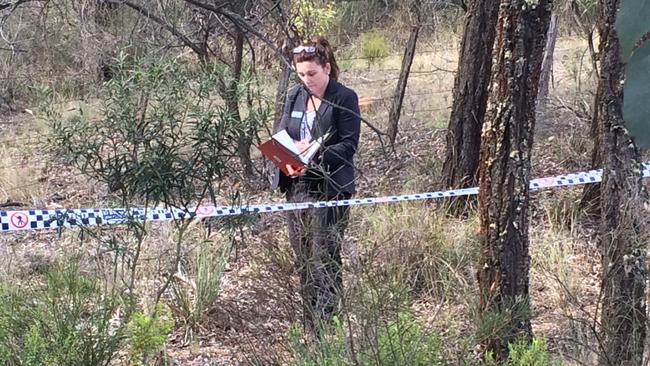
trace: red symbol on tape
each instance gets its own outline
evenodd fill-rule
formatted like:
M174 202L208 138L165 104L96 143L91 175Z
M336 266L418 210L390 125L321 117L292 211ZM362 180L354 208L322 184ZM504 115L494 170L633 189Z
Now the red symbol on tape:
M198 206L195 211L197 215L209 215L213 213L214 211L214 206Z
M23 213L17 212L19 213L14 213L12 214L10 219L13 226L19 229L26 227L28 223L28 218L26 217L28 216Z

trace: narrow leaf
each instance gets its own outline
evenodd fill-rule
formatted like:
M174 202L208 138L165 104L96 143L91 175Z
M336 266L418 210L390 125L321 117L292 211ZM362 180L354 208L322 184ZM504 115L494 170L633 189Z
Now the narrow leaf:
M644 42L634 53L626 66L626 72L624 90L624 100L623 115L627 129L634 138L635 143L641 148L645 149L650 148L650 42Z

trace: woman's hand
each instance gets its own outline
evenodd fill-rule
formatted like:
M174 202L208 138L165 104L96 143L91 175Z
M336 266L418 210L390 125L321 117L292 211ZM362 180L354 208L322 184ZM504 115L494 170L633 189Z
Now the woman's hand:
M310 143L309 139L301 139L303 140L295 141L294 142L296 147L301 153L307 149L309 147Z
M293 178L298 177L304 175L306 171L306 167L302 166L303 167L295 167L289 164L286 164L286 167L289 174L288 175Z
M287 164L286 167L290 177L295 178L304 175L306 171L306 167L302 166L303 167L297 167ZM297 141L293 141L298 151L302 153L309 147L310 143L310 139L304 139Z

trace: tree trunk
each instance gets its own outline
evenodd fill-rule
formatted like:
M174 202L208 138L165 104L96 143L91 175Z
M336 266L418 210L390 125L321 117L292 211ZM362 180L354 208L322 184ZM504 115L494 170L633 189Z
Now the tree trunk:
M274 134L276 132L281 120L288 87L291 73L291 68L283 62L281 63L282 71L278 83L276 91L275 108L275 116L272 130Z
M396 139L403 100L413 59L415 54L416 44L420 28L420 24L412 27L403 58L400 74L389 114L389 128L388 133L391 143L394 144Z
M600 217L600 207L601 183L592 183L594 184L589 184L584 187L580 203L580 209L586 214L593 217ZM600 140L602 135L599 133L598 122L599 118L598 105L595 105L594 112L592 119L591 133L590 134L594 143L591 158L591 165L592 169L598 169L602 167L601 148ZM599 103L600 99L600 88L598 88L596 92L595 103Z
M442 171L442 184L444 188L463 188L475 186L477 182L477 176L481 131L487 103L489 81L492 64L492 56L499 5L499 0L472 0L466 19L464 32L460 47L459 62L454 84L453 103L449 121L446 148L446 155ZM461 211L467 198L456 198L452 207L453 211Z
M544 47L550 18L551 0L544 0L534 3L524 0L502 0L500 9L494 53L495 64L492 71L490 97L483 130L480 158L479 180L480 236L482 256L478 274L481 310L484 320L497 317L492 329L482 341L487 349L502 359L507 353L507 344L518 337L532 338L529 308L529 274L530 262L528 228L528 211L530 168L530 158L535 120L535 107Z
M601 100L601 88L597 87L590 129L590 135L594 143L591 156L591 165L592 169L598 169L602 167L601 146L600 142L601 136L600 131L599 104ZM579 208L586 214L593 217L600 217L600 212L601 204L600 200L601 190L601 183L595 183L584 186ZM598 22L599 39L606 40L611 26L606 23L606 18L601 16ZM585 30L592 60L592 66L598 76L597 63L593 49L593 39L592 32ZM604 55L607 42L601 41L599 47L599 55ZM602 13L602 4L599 4L599 9ZM599 75L599 84L601 79Z
M276 132L281 120L284 107L284 103L286 98L286 94L289 84L290 78L292 71L291 67L288 65L292 63L292 50L294 46L298 44L298 42L293 31L288 31L289 37L285 39L282 49L285 57L289 64L281 60L280 63L282 71L278 83L276 90L275 107L275 115L272 132Z
M235 32L235 51L233 63L233 79L225 90L225 98L226 108L233 118L237 121L241 121L241 116L239 108L239 103L238 86L240 81L243 57L244 34L240 29ZM248 128L238 139L238 153L243 169L245 177L250 178L254 176L253 166L250 154L250 150L252 143L252 135L254 132L254 128Z
M553 68L554 52L557 35L557 24L559 17L557 13L552 13L548 31L542 64L539 90L537 98L537 107L539 108L544 106L548 97L550 82Z
M600 200L601 222L598 243L602 258L602 278L601 287L603 303L601 318L601 344L600 365L642 365L646 332L646 316L645 297L647 273L646 259L647 219L643 205L644 199L640 171L639 152L625 129L622 115L624 66L620 57L620 46L614 27L619 0L601 0L601 14L603 21L601 68L598 90L597 111L600 136L600 152L603 162L603 180L601 186L602 195Z

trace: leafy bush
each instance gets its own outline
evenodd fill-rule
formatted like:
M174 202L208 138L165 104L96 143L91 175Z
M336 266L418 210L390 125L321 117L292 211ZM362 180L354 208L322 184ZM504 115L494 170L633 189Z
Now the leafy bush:
M140 200L153 204L160 203L183 208L200 201L209 193L214 194L213 185L229 171L229 161L236 155L238 138L246 129L241 120L233 117L226 108L218 104L213 95L217 88L218 78L216 74L201 71L175 61L134 62L123 56L115 64L115 76L102 87L103 117L100 121L91 120L82 111L67 120L51 109L48 115L51 126L51 146L61 155L90 177L104 183L127 204Z
M313 36L321 36L327 33L327 32L332 26L337 13L336 9L332 3L316 4L312 1L308 0L298 0L293 2L292 3L292 11L294 14L293 24L296 28L301 36L308 39Z
M410 314L403 312L398 314L397 319L380 328L377 339L377 352L374 356L367 360L366 364L372 364L374 358L377 363L383 365L405 365L422 366L429 365L433 366L438 365L444 365L440 341L435 335L425 335L419 324L414 320Z
M103 289L95 279L80 272L78 267L75 263L64 266L55 266L45 272L44 284L34 280L30 285L10 285L6 283L0 284L0 365L108 365L115 356L122 341L124 328L120 320L114 317L121 303L121 297L116 293Z
M545 366L550 365L550 359L545 341L535 338L530 343L523 341L516 342L509 345L508 365L513 366Z
M418 323L407 312L400 312L395 320L387 322L367 333L375 334L376 338L368 344L362 345L354 353L349 349L346 333L340 320L336 317L330 327L325 327L314 340L308 341L301 340L299 326L294 324L290 329L289 338L293 352L295 365L303 366L330 365L334 366L343 365L401 365L428 366L445 365L442 354L440 341L436 336L425 334Z
M295 366L326 366L353 365L352 361L346 353L346 338L342 323L337 317L333 317L332 325L323 330L317 339L304 341L301 337L299 325L294 323L290 329L289 338L293 351Z
M133 314L128 324L128 331L130 343L132 361L137 358L141 359L143 364L146 364L149 356L163 348L166 344L168 335L172 331L174 324L169 308L159 303L155 308L151 316L141 312L137 312Z
M521 339L509 344L508 347L509 352L507 360L501 364L507 366L540 366L559 365L552 362L548 353L546 342L542 339L534 338L531 342ZM485 360L485 365L489 366L498 364L495 360L492 354L487 354Z
M373 32L363 33L362 50L362 54L364 58L368 60L369 64L378 63L380 59L387 56L389 51L389 47L387 42L384 36L380 33L376 31L371 31Z

